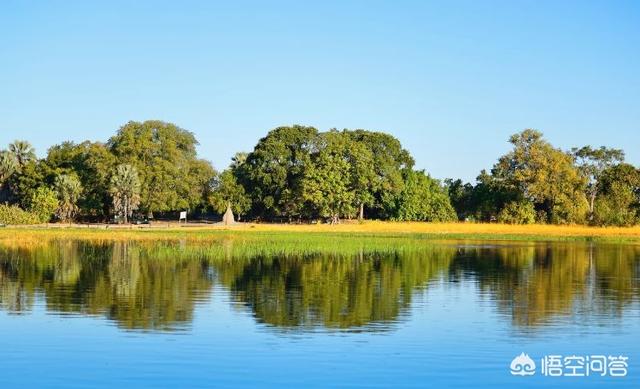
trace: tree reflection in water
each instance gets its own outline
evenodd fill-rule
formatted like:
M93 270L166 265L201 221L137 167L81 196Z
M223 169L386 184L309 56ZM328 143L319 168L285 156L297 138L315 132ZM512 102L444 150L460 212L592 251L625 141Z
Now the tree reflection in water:
M372 331L382 329L410 314L412 298L426 288L472 281L483 296L488 296L503 315L508 315L516 327L535 329L556 320L572 320L583 314L588 319L622 314L627 307L640 299L640 247L632 245L595 245L575 243L557 243L478 245L456 242L437 243L413 242L410 249L351 253L343 255L334 253L272 254L233 255L233 241L218 242L224 249L210 250L200 244L195 251L183 242L155 247L140 243L94 243L66 240L29 246L0 247L0 309L15 314L30 312L40 300L49 312L61 314L102 315L126 330L180 330L191 323L196 305L210 297L215 282L229 291L233 300L247 306L259 322L276 328L299 330L316 328Z
M142 251L132 243L119 243L98 245L71 241L64 241L34 248L3 249L0 253L0 279L2 286L0 297L0 307L14 313L21 313L31 309L36 293L42 293L47 310L59 313L76 313L94 315L104 315L125 329L145 329L168 330L175 329L191 322L195 303L208 295L213 283L206 261L177 255L172 259L155 260L144 256Z

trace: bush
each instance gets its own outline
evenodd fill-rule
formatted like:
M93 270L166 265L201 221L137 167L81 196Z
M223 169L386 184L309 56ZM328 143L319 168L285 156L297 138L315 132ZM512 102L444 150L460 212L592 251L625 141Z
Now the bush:
M52 190L46 187L38 187L32 196L29 205L29 211L37 216L40 222L43 223L49 222L54 214L58 206L57 194Z
M0 224L10 225L29 224L37 224L40 222L38 216L35 214L24 210L18 207L18 206L2 204L0 207Z
M442 187L438 181L425 174L423 171L412 171L407 173L405 180L405 185L402 192L397 200L397 209L396 214L392 219L398 221L412 221L443 222L456 221L457 217L456 213L450 202L448 192Z
M635 200L633 193L629 192L629 193L622 193L617 196L604 196L596 200L594 210L594 217L592 223L596 225L631 226L639 222L638 213L631 203ZM621 197L627 197L626 201Z
M533 204L528 201L513 201L505 205L505 206L499 213L497 218L499 222L509 224L534 224L536 217L536 213Z
M554 224L584 224L586 221L588 213L588 202L584 196L574 196L574 197L561 200L553 207L551 214L551 222Z

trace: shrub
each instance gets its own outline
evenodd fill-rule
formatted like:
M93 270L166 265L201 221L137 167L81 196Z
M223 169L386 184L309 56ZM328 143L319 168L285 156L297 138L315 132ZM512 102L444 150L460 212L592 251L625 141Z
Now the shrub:
M399 221L414 221L443 222L456 221L457 217L456 213L450 202L448 192L441 186L439 182L426 174L422 171L411 171L407 173L405 180L405 185L397 201L397 208L396 215L391 219Z
M29 203L29 211L32 213L37 215L40 222L45 223L50 221L58 207L58 201L56 192L46 187L39 187L33 194Z
M594 210L593 224L598 225L630 226L636 224L639 220L637 211L633 204L635 197L634 193L628 189L620 189L615 196L613 195L606 195L596 200Z
M14 205L10 205L2 204L0 207L0 224L10 225L29 224L39 224L39 219L37 215L33 213L24 210Z
M536 214L533 204L528 201L513 201L506 204L504 208L498 213L498 221L502 223L513 224L532 224L535 222Z
M588 213L588 203L585 197L576 195L572 198L565 198L557 202L557 204L552 208L551 217L551 222L554 224L585 224Z

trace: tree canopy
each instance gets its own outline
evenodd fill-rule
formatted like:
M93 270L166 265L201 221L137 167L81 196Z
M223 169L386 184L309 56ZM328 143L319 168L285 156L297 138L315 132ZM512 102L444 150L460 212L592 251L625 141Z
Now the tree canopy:
M116 135L108 141L107 146L118 163L131 165L137 169L141 181L140 208L148 213L198 208L203 202L202 196L215 173L210 163L197 158L196 147L198 143L193 134L173 124L154 120L142 122L131 121L120 128Z
M584 146L566 151L554 146L538 130L526 129L508 138L511 148L488 170L482 169L473 184L457 179L436 180L424 171L414 169L414 160L398 139L387 133L357 129L319 131L314 127L295 125L274 128L259 140L251 151L235 153L228 168L219 172L197 154L198 141L193 133L167 121L149 120L143 122L131 121L125 124L106 142L85 141L78 143L67 141L50 147L43 158L38 158L29 141L17 140L0 150L0 203L7 203L8 213L17 214L16 208L34 215L13 219L49 221L54 213L57 220L107 220L116 215L126 222L135 212L140 216L174 217L179 210L210 217L223 214L228 205L244 220L287 222L339 222L345 219L370 219L441 222L460 220L513 223L588 223L596 225L632 225L640 222L640 171L624 161L624 151L615 148Z
M634 167L623 164L624 154L622 150L603 147L595 148L588 146L573 149L569 152L556 148L546 141L540 131L527 129L510 137L513 149L499 159L490 172L483 171L478 177L475 185L449 180L448 189L458 214L462 217L485 221L498 220L516 223L531 223L533 209L537 223L553 223L634 224L638 222L633 205L638 203L639 193L633 190L629 180L621 182L611 179L612 174L620 179L621 169L628 171L625 177L633 176ZM611 210L618 210L625 215L612 216ZM613 196L621 196L614 200Z

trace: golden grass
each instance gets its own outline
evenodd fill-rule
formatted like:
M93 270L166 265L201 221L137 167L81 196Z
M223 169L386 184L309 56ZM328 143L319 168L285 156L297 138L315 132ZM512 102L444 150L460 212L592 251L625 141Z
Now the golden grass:
M409 235L427 238L459 238L485 240L496 239L525 240L596 240L640 242L640 227L600 227L578 226L486 224L464 223L382 222L378 221L368 221L361 223L351 222L334 225L324 224L320 225L266 224L240 224L230 227L215 225L191 225L187 227L174 224L161 224L141 227L133 226L125 228L112 226L107 229L103 226L76 226L54 225L35 227L10 227L0 228L0 241L5 243L17 240L23 241L30 240L36 241L51 238L69 238L111 241L116 240L151 240L174 239L207 240L215 236L225 235L232 236L257 236L265 234L322 234L373 235Z
M514 235L537 236L574 237L613 237L640 238L640 226L632 227L597 227L583 226L527 225L489 224L473 223L435 223L413 222L387 222L371 221L362 223L347 223L336 225L296 225L274 224L250 224L233 230L275 231L290 232L337 232L360 233L381 233L453 235L459 234L466 235Z

